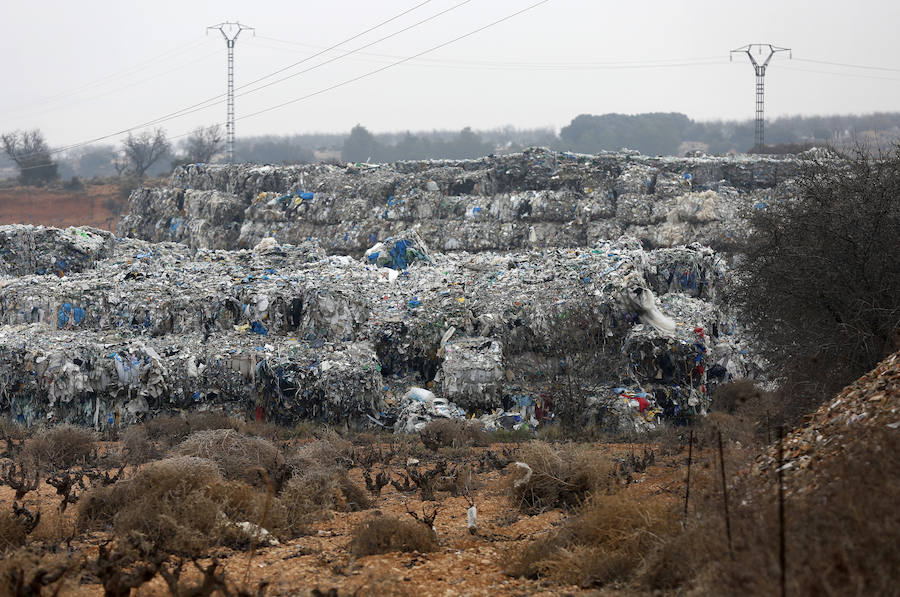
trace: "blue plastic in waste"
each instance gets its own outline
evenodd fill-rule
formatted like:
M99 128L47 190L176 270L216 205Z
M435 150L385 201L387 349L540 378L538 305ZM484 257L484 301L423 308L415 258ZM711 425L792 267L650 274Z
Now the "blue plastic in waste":
M252 332L265 336L269 335L266 329L259 321L253 321L251 325Z
M311 200L315 197L313 192L301 192L300 194L299 192L299 197L304 200Z
M390 253L392 268L399 270L406 269L408 266L406 255L407 248L413 244L407 240L397 240L395 243Z
M419 306L421 303L417 297L414 297L408 301L409 307L413 309Z

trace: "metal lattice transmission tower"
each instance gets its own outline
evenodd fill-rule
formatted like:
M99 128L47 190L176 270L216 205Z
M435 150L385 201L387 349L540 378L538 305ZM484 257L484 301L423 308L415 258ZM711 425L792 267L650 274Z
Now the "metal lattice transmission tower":
M761 149L764 145L764 84L767 67L774 54L787 51L792 58L791 49L779 47L769 44L750 44L743 47L735 49L730 52L730 60L735 53L746 53L754 68L756 76L756 106L755 139L754 150ZM759 56L763 55L764 48L768 50L768 54L762 62L758 61L752 53L755 48Z
M237 38L243 30L251 30L255 33L255 29L237 22L224 22L217 25L208 27L207 32L211 29L219 30L226 42L228 56L227 69L227 116L226 133L227 157L229 164L234 162L235 115L234 110L234 49Z

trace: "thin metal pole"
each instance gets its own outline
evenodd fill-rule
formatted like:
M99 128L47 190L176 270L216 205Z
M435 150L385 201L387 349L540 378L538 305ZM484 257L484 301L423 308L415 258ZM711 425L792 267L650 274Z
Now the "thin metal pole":
M727 537L730 557L734 559L733 545L728 504L727 485L725 473L724 454L721 430L718 430L718 444L720 467L722 481L723 497L724 511Z
M786 563L785 528L783 472L784 459L783 454L783 428L780 424L777 429L778 439L778 466L777 471L778 493L779 540L780 585L782 597L786 597Z
M687 520L690 489L692 458L693 436L693 428L691 428L689 435L689 451L687 465L687 472L686 487L684 507L684 523L686 526Z

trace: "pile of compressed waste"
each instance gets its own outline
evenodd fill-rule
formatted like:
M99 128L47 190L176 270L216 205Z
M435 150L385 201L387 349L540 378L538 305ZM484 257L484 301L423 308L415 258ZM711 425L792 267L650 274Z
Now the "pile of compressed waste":
M87 228L58 232L67 238L104 238L78 271L28 266L0 277L0 409L30 423L48 418L98 426L131 422L165 410L214 407L286 422L308 417L352 426L379 425L409 430L431 417L482 416L488 426L532 425L551 416L562 384L585 400L585 414L621 428L646 428L662 417L679 417L705 412L717 383L753 373L759 366L741 340L739 325L712 300L727 277L727 266L715 252L699 245L647 250L633 237L577 249L552 248L507 252L434 252L413 230L399 230L360 258L326 254L314 240L289 245L267 236L251 248L230 251L189 247L185 244L109 238ZM61 253L57 243L35 244L28 263L43 263ZM0 227L0 237L32 242L19 226ZM434 394L438 402L409 394L412 386Z
M198 248L226 249L251 248L266 236L295 245L316 237L326 252L357 255L413 226L434 251L499 251L557 247L589 246L624 234L641 239L650 247L727 243L745 231L738 216L744 207L761 206L793 194L791 179L800 163L794 156L648 157L631 152L579 155L537 148L518 153L472 160L420 161L374 164L280 166L195 164L177 168L168 187L138 189L130 196L130 211L116 228L127 235L154 241L179 241Z

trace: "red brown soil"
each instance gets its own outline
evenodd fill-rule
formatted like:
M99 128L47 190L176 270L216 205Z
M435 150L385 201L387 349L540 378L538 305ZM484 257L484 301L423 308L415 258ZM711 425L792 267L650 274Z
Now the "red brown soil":
M111 210L119 200L119 187L114 184L86 184L83 190L79 191L39 187L19 187L0 189L0 225L11 224L29 224L51 226L61 228L86 225L108 230L114 233L119 216Z
M353 558L348 549L352 529L357 523L377 513L407 518L407 508L421 513L423 505L430 509L435 502L422 503L414 494L400 493L388 485L370 509L353 513L336 513L316 525L314 534L275 546L260 547L254 553L218 548L210 554L220 558L229 580L252 591L261 580L270 583L266 595L309 595L314 587L325 593L330 589L337 589L339 595L413 595L420 597L463 595L627 595L614 587L598 591L537 580L510 577L503 572L506 566L528 545L560 525L571 514L557 509L533 517L517 513L510 504L506 491L508 470L478 474L478 483L472 494L478 509L478 535L469 535L466 525L466 513L469 506L465 498L439 494L440 511L435 522L440 547L433 553L394 553ZM622 490L639 500L656 494L679 501L684 492L682 459L670 457L638 474ZM39 490L28 495L24 501L30 508L52 513L58 500L52 487L44 484ZM108 538L104 532L80 537L71 544L83 556L96 557L98 546ZM104 594L99 584L66 585L65 595L98 596ZM136 596L164 595L168 593L164 582L158 577L132 593ZM623 455L633 449L632 445L596 444L597 454ZM12 489L0 486L0 503L7 504L12 500ZM355 467L350 473L353 480L363 484L361 470ZM72 524L76 507L66 510L67 526ZM184 577L200 579L193 570Z

